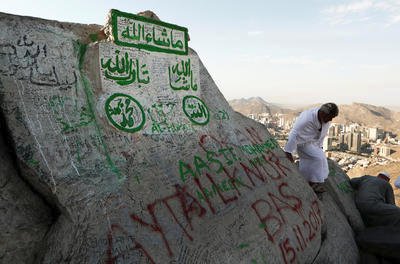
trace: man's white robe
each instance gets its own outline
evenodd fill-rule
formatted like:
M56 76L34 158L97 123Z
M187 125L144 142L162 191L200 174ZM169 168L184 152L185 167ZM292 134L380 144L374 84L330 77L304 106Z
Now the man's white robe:
M318 113L319 107L303 111L296 120L294 125L289 135L287 144L284 148L285 152L293 153L297 151L300 158L299 165L299 170L308 182L323 182L328 177L329 171L327 159L322 148L323 140L327 133L330 126L330 122L321 124L318 119Z

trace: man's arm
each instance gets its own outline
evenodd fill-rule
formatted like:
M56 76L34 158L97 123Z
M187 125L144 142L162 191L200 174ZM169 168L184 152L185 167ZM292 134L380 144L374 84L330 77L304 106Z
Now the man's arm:
M303 112L300 115L295 122L292 129L289 134L287 143L286 144L284 148L284 151L291 154L292 153L296 150L297 146L297 141L298 135L304 129L307 124L308 120L307 118L307 114Z

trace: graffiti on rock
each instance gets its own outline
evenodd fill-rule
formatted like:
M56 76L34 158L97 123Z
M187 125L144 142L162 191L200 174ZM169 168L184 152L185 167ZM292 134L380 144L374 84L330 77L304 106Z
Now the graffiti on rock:
M143 126L145 122L145 114L142 106L136 99L129 95L120 93L115 93L110 96L106 101L105 106L105 111L109 121L113 124L116 128L126 132L132 133L140 130Z
M75 84L76 84L77 80L77 77L75 71L72 72L73 76L74 77L69 77L64 75L63 77L60 77L56 70L55 66L52 66L51 69L47 70L48 71L43 71L38 67L30 68L30 82L37 85L42 86L61 86L70 87Z
M117 45L131 47L153 51L183 55L188 54L188 37L187 28L155 20L149 19L145 17L126 13L116 10L112 10L111 15L112 31L114 38L114 40Z
M199 64L195 56L180 56L135 50L123 47L111 48L106 56L100 52L100 66L103 87L94 90L82 72L74 70L82 65L68 66L68 71L52 62L43 66L43 59L55 55L49 46L36 43L25 35L13 44L0 46L0 59L17 62L0 66L0 75L28 82L45 91L50 87L58 87L62 90L76 85L76 93L60 94L44 94L37 100L42 108L29 116L36 114L36 119L28 120L30 128L48 118L48 127L58 133L56 137L50 139L43 149L61 142L66 145L52 159L51 169L62 167L70 161L81 178L104 177L110 169L117 174L119 181L125 179L116 165L132 163L140 169L127 170L131 176L127 186L133 189L122 189L123 196L135 202L111 209L116 213L107 219L108 229L98 244L106 258L106 263L135 262L159 263L172 262L183 251L180 245L194 242L203 243L201 236L203 231L212 234L215 219L225 217L227 212L234 214L240 210L240 219L234 215L232 225L226 225L226 231L236 224L257 239L239 245L239 249L254 253L245 255L249 263L266 263L269 256L252 249L259 246L270 247L281 254L281 263L298 263L302 252L316 244L321 229L322 219L318 200L310 202L295 194L294 181L289 180L290 167L285 164L286 160L276 141L253 128L235 128L215 131L204 129L211 119L223 128L222 123L217 121L230 120L229 111L222 106L207 107L200 94L200 80ZM187 31L162 23L114 12L114 33L120 45L172 53L187 52ZM144 129L144 134L173 134L169 143L184 142L180 144L170 144L169 153L182 150L182 156L162 160L163 146L154 141L146 153L130 151L132 143L152 141L134 133ZM38 158L37 149L41 151L45 136L40 126L41 137L35 130L31 130L38 146L21 146L17 151L31 167L43 164ZM98 96L102 99L101 109L106 113L101 117L116 129L103 132L96 120L93 99ZM84 94L77 91L82 85L87 102L78 99ZM143 197L138 195L143 188L143 194L151 189L151 196ZM184 144L192 135L198 136L197 141ZM237 251L238 240L228 244ZM147 170L157 173L155 178L148 177ZM121 140L109 148L106 142ZM59 60L63 60L66 53L60 52ZM105 91L106 97L99 96L99 91ZM151 167L158 161L157 168ZM207 224L213 228L204 228ZM122 131L128 133L112 133Z
M94 120L94 115L89 109L86 105L82 105L76 98L65 97L58 95L54 95L50 97L48 102L48 106L51 111L55 117L56 121L61 125L61 131L66 133L91 124Z
M213 117L214 119L222 121L223 120L230 120L230 117L227 111L225 110L219 110L213 114Z
M174 245L175 238L171 237L168 231L178 229L188 241L192 242L196 240L196 228L192 223L201 221L211 215L216 215L227 206L233 203L237 203L246 192L257 192L257 198L249 203L249 210L254 213L246 216L255 220L266 235L266 244L275 246L282 258L282 263L295 263L298 259L298 254L311 246L317 238L321 229L322 219L318 201L314 201L310 204L294 194L286 176L291 170L281 163L274 150L278 148L277 142L270 138L264 139L251 128L247 128L245 133L237 131L243 140L242 145L232 145L212 135L200 135L199 140L200 152L194 154L190 162L179 160L178 165L179 176L184 184L176 184L174 192L158 198L144 206L145 211L128 213L130 220L136 223L141 232L124 227L115 223L108 233L109 241L107 253L108 263L117 263L120 259L124 259L129 252L138 251L151 263L158 263L157 257L160 253L172 259L176 253ZM132 238L131 249L126 251L118 251L115 247L116 240L120 234ZM141 237L145 234L164 246L155 250ZM259 187L273 183L276 187L277 192L267 191L261 191ZM267 263L264 256L250 258L250 263ZM241 243L238 248L247 250L251 247L249 243Z
M111 80L113 80L118 84L123 86L128 85L134 83L138 83L140 89L141 85L139 84L148 84L150 81L149 72L145 63L141 63L138 58L134 59L132 57L127 51L122 55L120 55L120 50L115 50L115 58L106 58L101 58L101 68L103 69L105 77Z
M170 87L174 90L184 90L186 91L190 89L194 91L197 91L198 87L197 80L196 76L194 76L191 64L191 61L189 57L187 60L182 60L176 64L168 67L169 83Z
M43 43L38 43L34 40L30 38L25 34L17 39L15 43L4 43L0 44L0 61L5 62L0 64L0 75L12 77L19 80L26 80L35 85L42 86L59 87L62 91L71 88L77 84L77 74L74 65L59 64L52 55L50 50L48 50L48 45ZM62 44L67 49L73 49L69 47L70 43L66 42Z
M106 44L101 44L99 48L99 61L102 85L104 90L108 90L114 93L125 92L121 90L123 88L129 91L130 96L135 98L136 101L142 105L146 116L146 122L140 129L145 135L176 134L180 134L194 131L196 125L206 125L210 119L210 112L208 108L202 100L198 96L200 89L200 70L199 59L195 56L179 56L168 54L152 53L147 51L134 49L127 47L118 47L114 45ZM222 112L218 115L223 119L227 119L227 113ZM130 89L132 88L142 88L140 89Z
M283 172L282 166L271 150L278 148L278 143L272 138L267 138L263 143L248 144L240 146L235 146L227 145L216 138L216 137L208 135L202 135L200 138L199 144L206 153L205 158L195 155L193 157L193 162L186 162L179 159L178 164L179 172L182 182L186 182L189 177L198 177L203 171L207 171L211 173L222 173L227 167L235 164L244 169L252 167L263 166L268 164L274 167L276 171ZM243 155L258 155L255 157L248 157L246 161L239 157ZM211 148L206 145L209 143L214 146ZM273 177L278 177L272 175L270 171L269 174Z
M180 120L180 119L176 110L176 106L178 105L178 101L171 100L169 101L159 101L151 105L147 110L148 119L152 122L151 129L151 134L175 133L179 133L190 132L194 130L191 124L184 120Z
M209 122L210 116L208 108L204 102L199 98L198 97L189 95L190 96L185 96L183 99L183 110L185 114L189 119L192 123L199 125L205 125Z

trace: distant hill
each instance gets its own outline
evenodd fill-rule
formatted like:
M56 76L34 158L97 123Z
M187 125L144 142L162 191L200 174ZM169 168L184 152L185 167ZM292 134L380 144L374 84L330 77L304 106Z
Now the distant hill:
M400 112L394 111L384 107L355 102L349 105L339 105L339 116L334 119L333 122L345 124L356 123L369 127L379 127L389 131L400 134ZM321 104L310 105L309 107L304 107L294 110L283 108L278 104L270 103L259 97L254 97L247 99L237 99L229 101L229 103L233 109L245 115L252 114L259 114L265 112L273 114L278 113L290 114L295 116L305 109L317 106Z
M400 113L396 112L384 107L360 103L353 103L350 105L340 105L339 108L340 112L338 117L334 119L334 122L346 124L353 123L357 123L365 126L372 127L378 127L398 133L400 132Z
M273 114L278 113L290 113L294 111L292 110L281 107L277 104L269 103L259 97L250 97L252 98L244 99L245 98L240 99L236 99L228 101L232 108L236 111L243 114L244 115L254 114L267 113Z

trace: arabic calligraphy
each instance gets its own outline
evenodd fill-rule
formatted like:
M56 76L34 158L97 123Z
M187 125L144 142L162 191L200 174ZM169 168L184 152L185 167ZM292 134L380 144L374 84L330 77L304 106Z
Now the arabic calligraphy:
M136 47L136 48L169 53L173 53L183 55L187 55L188 51L188 36L186 28L171 24L127 13L121 12L117 10L112 10L111 16L112 18L112 30L114 38L116 44L121 46Z
M202 100L196 96L188 95L183 98L183 110L185 114L189 119L192 123L199 125L206 125L209 121L209 117L210 117L208 108Z
M148 84L150 81L149 72L146 64L141 64L138 58L134 59L130 57L128 52L125 52L121 57L120 50L115 50L115 58L110 58L106 59L101 57L101 68L104 69L104 76L109 79L114 80L118 84L123 86L131 84L135 82L138 83L140 89L141 85L140 84Z
M0 44L0 61L5 62L0 64L0 75L8 76L12 76L19 80L27 80L34 85L57 87L65 90L77 84L77 74L73 67L69 67L66 65L55 67L55 63L51 63L52 59L51 54L48 50L47 44L36 43L25 34L17 39L15 44Z
M162 28L160 29L153 26L150 32L148 32L149 27L142 23L135 22L131 25L126 26L125 30L122 31L121 35L123 39L127 39L140 42L141 41L147 44L152 43L159 46L168 47L172 47L173 49L177 49L182 50L184 46L182 40L178 40L174 43L174 37L173 30L170 30L168 35L167 28Z
M109 121L118 129L126 132L133 133L140 130L143 126L145 122L145 116L143 108L139 102L135 99L129 95L120 93L115 93L110 96L106 101L105 106L105 111Z
M68 76L64 76L64 78L58 76L55 66L52 66L51 70L50 71L41 73L38 67L31 68L30 71L30 75L29 79L32 84L34 84L42 86L67 86L69 89L73 85L77 83L77 76L74 70L72 79L69 79Z
M195 92L198 88L197 81L194 77L190 59L189 57L187 60L183 60L174 65L168 67L169 80L169 84L172 89L175 90L187 90L191 89Z

